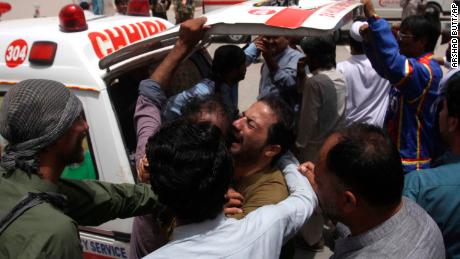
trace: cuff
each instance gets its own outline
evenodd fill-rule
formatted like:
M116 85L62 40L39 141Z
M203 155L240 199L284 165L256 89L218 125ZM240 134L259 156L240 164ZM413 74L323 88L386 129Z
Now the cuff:
M147 79L142 81L141 82L139 88L139 95L145 96L147 98L156 106L161 110L167 99L162 89L161 89L159 83L151 79Z

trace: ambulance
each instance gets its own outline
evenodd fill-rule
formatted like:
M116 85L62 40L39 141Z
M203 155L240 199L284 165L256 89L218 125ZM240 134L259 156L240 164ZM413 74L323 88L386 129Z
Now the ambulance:
M179 27L163 19L139 15L148 15L148 1L137 0L129 3L129 15L103 16L95 16L86 20L82 11L77 5L66 5L56 17L1 21L0 26L0 86L0 103L8 89L22 80L36 78L55 80L61 82L73 91L83 103L84 114L90 129L85 144L85 161L81 164L72 165L66 168L63 177L83 179L94 179L117 183L136 183L137 179L133 155L135 151L136 139L133 122L134 109L138 93L138 83L149 76L151 72L164 58L172 48L178 36ZM194 50L194 54L182 62L172 84L175 88L166 94L171 95L191 86L208 74L211 60L204 47L211 43L215 35L241 34L248 35L264 34L269 35L303 36L328 34L353 19L353 13L361 5L358 0L318 0L309 5L290 7L257 6L257 1L250 1L207 14L209 29L205 38ZM132 223L132 219L117 219L96 227L80 226L81 244L86 258L127 258L129 253L129 242Z
M386 19L393 20L400 20L402 12L402 9L400 5L401 0L371 0L375 8L377 13L382 17ZM218 9L245 2L245 0L203 0L202 3L203 13L207 13ZM451 6L452 0L425 0L427 7L437 9L441 15L450 16ZM264 5L272 3L281 3L288 2L288 0L266 0L261 2L260 0L259 5ZM304 1L315 1L313 0L297 0L301 6Z

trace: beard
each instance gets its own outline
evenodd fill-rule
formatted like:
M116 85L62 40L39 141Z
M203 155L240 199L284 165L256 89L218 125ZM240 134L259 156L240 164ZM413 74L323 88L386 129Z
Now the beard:
M245 165L252 164L259 160L260 156L262 155L263 149L265 147L251 147L249 148L245 147L241 147L241 149L236 152L232 152L232 156L234 160L237 165Z
M83 162L84 160L84 149L82 144L84 138L81 138L75 143L72 149L68 154L64 154L63 160L64 160L66 165L77 164L79 164Z
M335 221L340 221L340 215L337 208L338 207L333 204L330 204L322 202L321 203L321 199L319 202L319 205L321 209L324 216L332 221L337 222Z

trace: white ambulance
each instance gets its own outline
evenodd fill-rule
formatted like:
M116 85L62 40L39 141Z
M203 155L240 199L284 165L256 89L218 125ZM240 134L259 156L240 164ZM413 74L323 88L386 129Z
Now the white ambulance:
M86 20L81 9L76 4L63 7L58 17L0 21L0 81L0 103L8 89L21 80L35 78L50 79L60 81L73 91L82 101L85 115L89 126L89 132L85 146L85 160L82 164L70 166L65 170L63 177L104 180L115 183L133 183L137 182L133 158L136 142L133 120L134 107L137 99L138 83L149 76L150 72L158 65L172 47L177 36L178 27L162 19L151 17L117 15L108 17L96 16ZM313 35L330 33L353 18L352 13L361 4L357 0L319 0L309 6L283 7L257 7L256 1L248 2L212 13L206 14L211 29L203 44L212 40L212 35L242 34L291 35ZM127 258L129 250L129 241L132 219L117 219L97 227L82 226L80 230L81 242L86 258ZM183 62L174 78L172 94L192 85L208 74L210 63L210 56L203 49L197 48L196 53ZM148 6L136 6L132 4L131 12L137 15L148 12ZM139 4L144 1L134 1Z
M377 12L381 17L392 20L398 20L401 18L402 10L400 3L401 0L372 0L374 6ZM202 3L203 13L207 13L218 9L227 7L232 5L239 4L247 0L203 0ZM452 0L425 0L427 7L434 8L438 10L441 15L450 16L451 6ZM287 0L267 0L261 1L264 5L275 4L281 2L287 2ZM300 6L304 1L308 2L313 0L290 0L293 2L299 2Z

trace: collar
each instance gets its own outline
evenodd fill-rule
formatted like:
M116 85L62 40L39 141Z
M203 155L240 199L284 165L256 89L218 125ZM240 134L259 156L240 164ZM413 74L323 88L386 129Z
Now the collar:
M325 69L319 68L313 71L312 72L313 75L324 74L328 74L334 72L335 72L336 69L335 68L329 69Z
M272 173L277 171L280 170L276 168L271 166L268 166L248 176L243 176L236 180L238 186L250 186L255 183L263 176L266 174Z
M274 57L274 58L278 63L279 59L280 59L289 52L289 48L290 49L294 50L288 46L285 49L275 56Z
M428 64L432 58L433 57L433 53L431 52L424 54L418 57L417 60L422 63L424 64Z
M6 173L3 174L2 177L16 184L24 186L27 189L31 191L46 192L57 192L57 186L51 182L43 179L38 175L33 173L29 174L19 169L17 169L10 175Z
M391 217L379 225L359 235L355 236L348 236L344 238L337 240L335 248L338 253L340 250L340 254L346 253L350 251L355 251L359 250L376 242L390 233L398 229L398 228L407 215L407 204L408 200L404 197L402 199L403 205L399 211Z
M354 55L351 55L351 59L356 60L363 61L361 60L366 60L367 58L368 57L364 54L358 54Z
M235 221L237 220L235 219L225 217L224 213L222 211L216 218L208 220L198 223L194 223L178 226L174 230L172 236L171 241L182 240L195 236L206 235L211 232L215 231L217 229L226 222Z

